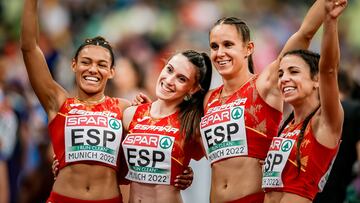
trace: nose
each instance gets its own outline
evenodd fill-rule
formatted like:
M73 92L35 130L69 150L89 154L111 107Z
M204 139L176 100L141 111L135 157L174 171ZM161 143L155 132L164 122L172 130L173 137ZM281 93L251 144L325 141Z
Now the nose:
M173 85L175 81L176 77L174 74L170 74L166 76L165 80L168 85Z
M225 55L225 50L223 46L219 46L219 47L216 54L218 57L221 57Z
M283 83L290 81L290 75L285 72L284 72L280 78L279 79L280 82Z
M88 71L91 73L96 73L97 69L97 65L94 63L92 63L89 68Z

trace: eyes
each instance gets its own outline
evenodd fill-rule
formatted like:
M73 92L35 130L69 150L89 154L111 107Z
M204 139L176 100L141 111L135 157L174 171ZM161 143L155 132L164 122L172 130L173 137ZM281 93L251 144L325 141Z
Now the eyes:
M96 66L102 69L110 68L109 67L109 66L107 62L103 61L98 61L100 62L93 61L90 59L85 58L80 60L80 64L84 66L89 66L93 64L91 63L96 63Z
M176 76L176 80L180 83L186 83L189 79L185 76L181 74L177 74ZM170 65L168 65L165 67L166 71L169 75L174 74L174 68Z
M300 73L300 71L292 67L291 67L286 71L285 72L287 72L291 75L295 75L299 73ZM284 70L280 69L278 72L278 77L279 79L283 77L284 74Z
M230 41L224 41L222 44L223 47L227 48L231 48L236 44ZM213 50L218 50L219 48L219 44L218 44L214 42L213 42L211 43L210 44L210 48Z

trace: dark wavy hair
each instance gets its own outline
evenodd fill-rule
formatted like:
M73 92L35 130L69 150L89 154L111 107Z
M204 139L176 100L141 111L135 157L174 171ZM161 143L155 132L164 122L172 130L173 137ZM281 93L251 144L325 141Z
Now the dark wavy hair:
M206 92L209 91L212 74L212 66L211 61L209 57L206 53L200 53L193 50L187 50L180 53L184 56L197 68L196 83L198 83L201 89L195 93L191 96L189 100L185 100L179 105L180 109L180 119L181 123L180 132L185 134L186 138L185 140L188 141L196 136L198 136L200 131L199 124L204 113L203 103Z
M80 45L75 53L74 59L77 60L77 58L81 50L85 48L85 47L89 45L93 45L100 46L106 48L109 52L111 56L111 66L112 68L115 64L113 49L112 48L108 41L106 41L106 39L100 36L97 36L97 37L85 39L83 43Z

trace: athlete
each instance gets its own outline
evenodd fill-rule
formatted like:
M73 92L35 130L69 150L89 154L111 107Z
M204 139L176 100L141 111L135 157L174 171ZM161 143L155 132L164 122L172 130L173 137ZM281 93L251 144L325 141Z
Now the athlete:
M127 165L129 170L126 177L130 182L130 203L169 203L181 203L182 201L179 189L174 186L176 176L186 169L191 158L197 160L204 156L200 140L199 124L200 120L203 115L203 101L205 94L209 89L212 71L210 58L204 53L199 53L192 50L188 50L172 56L159 75L156 86L156 92L157 100L151 103L148 103L137 106L132 106L125 110L123 120L124 128L128 133L122 144Z
M320 26L325 15L323 9L324 0L317 0L307 14L300 28L288 41L281 52L278 58L266 67L261 74L253 74L252 56L254 45L250 38L250 32L246 23L233 17L219 19L210 31L209 42L211 53L210 58L223 80L223 85L211 91L206 95L204 104L205 114L200 125L203 143L207 156L211 163L212 172L211 181L210 201L218 203L229 202L259 203L264 201L264 193L261 188L262 169L259 161L265 159L271 140L275 136L282 117L282 101L280 93L277 87L277 75L278 67L282 54L291 49L306 49L315 33Z
M310 203L318 192L322 190L329 174L339 146L344 115L340 101L337 79L340 55L337 26L338 18L346 6L348 0L326 0L324 8L326 14L323 25L323 35L321 49L321 58L318 54L304 50L296 50L285 53L281 60L278 72L279 79L278 86L284 101L290 104L294 110L290 117L286 120L279 132L279 137L274 137L265 161L262 186L266 190L265 203L283 203L287 202Z
M114 57L112 49L108 42L102 37L88 39L78 48L72 61L71 67L76 76L76 95L72 96L53 79L50 73L43 54L38 44L38 31L37 0L25 0L22 19L21 40L21 47L30 82L36 94L47 114L49 122L49 131L54 151L59 161L59 173L53 186L48 202L79 202L84 203L89 202L94 203L99 202L114 203L122 202L116 173L124 169L119 167L119 154L121 145L123 130L121 122L123 110L130 106L130 102L117 98L111 98L104 95L104 91L107 81L114 77Z

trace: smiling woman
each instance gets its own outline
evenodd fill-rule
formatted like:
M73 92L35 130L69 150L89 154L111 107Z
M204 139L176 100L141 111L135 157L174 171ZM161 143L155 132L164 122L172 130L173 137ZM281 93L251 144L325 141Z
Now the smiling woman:
M92 39L87 39L78 49L72 61L72 69L76 76L76 94L74 98L53 80L42 52L37 43L37 0L26 0L24 5L21 34L21 46L26 67L31 84L47 114L49 122L49 131L54 151L59 162L59 173L53 186L48 202L98 202L117 203L122 201L117 179L117 173L120 169L118 160L123 132L121 121L123 110L131 104L127 100L112 98L105 96L104 92L107 81L114 77L114 57L112 49L108 42L103 37L96 37Z
M49 130L55 154L58 159L60 172L53 186L52 192L48 200L50 202L77 202L89 200L97 200L91 202L121 202L122 200L117 181L117 172L119 168L118 156L122 137L122 111L131 104L123 99L105 97L104 92L107 81L114 76L114 57L111 46L104 38L100 37L86 40L78 49L72 61L72 69L76 76L76 97L72 98L66 91L55 82L51 76L42 52L37 43L37 0L26 0L23 13L21 46L25 63L31 84L35 92L48 115L49 125Z
M244 21L235 17L227 17L219 19L210 30L209 34L210 56L213 63L223 80L223 85L213 90L209 91L205 98L204 106L206 115L202 118L201 127L201 133L204 147L208 158L211 163L211 181L210 202L253 203L262 203L265 195L261 187L262 170L259 161L265 159L272 139L276 134L282 116L283 102L277 86L278 77L277 73L280 59L285 52L294 49L306 49L309 45L312 38L321 24L325 14L323 7L325 0L317 0L308 12L299 30L290 37L276 59L265 67L262 72L258 74L253 71L252 55L254 51L254 44L251 40L249 27ZM218 117L221 120L215 121Z
M158 78L156 86L156 92L157 100L151 103L130 107L124 111L124 120L123 118L124 129L129 132L122 144L127 163L129 169L126 178L132 181L130 187L130 203L150 203L154 202L161 203L182 203L180 192L174 186L179 183L174 179L188 166L190 159L199 159L204 155L200 143L199 121L204 112L202 106L205 94L209 89L212 71L211 63L209 57L204 53L199 53L192 50L188 50L175 55L170 59L162 70Z
M279 130L278 137L274 138L265 161L262 186L266 193L264 203L287 202L311 203L317 193L322 191L326 182L339 147L344 116L340 100L337 79L337 74L339 67L340 52L337 27L339 17L347 5L347 0L326 0L322 10L326 11L321 48L321 55L307 50L294 50L285 53L281 60L278 72L278 86L283 100L293 106L293 111Z

